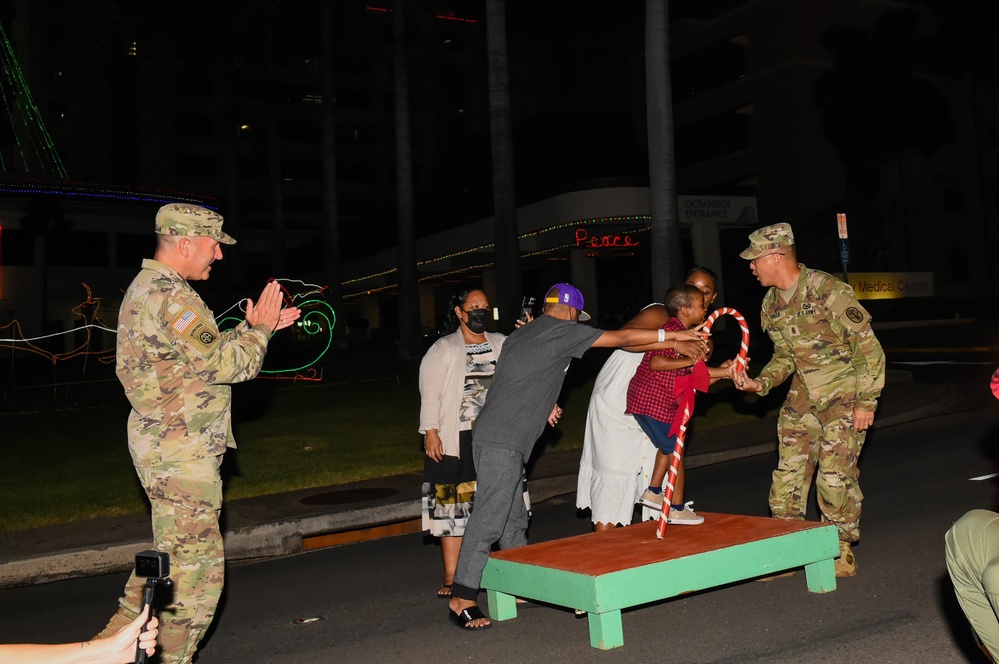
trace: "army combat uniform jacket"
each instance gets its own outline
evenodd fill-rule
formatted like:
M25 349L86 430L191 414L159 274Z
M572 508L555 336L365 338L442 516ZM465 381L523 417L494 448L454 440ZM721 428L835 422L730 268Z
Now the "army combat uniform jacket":
M132 407L128 420L129 447L135 466L149 466L221 455L227 447L235 447L231 429L230 384L250 380L259 373L266 351L270 331L265 325L252 328L244 321L232 330L220 333L212 314L200 297L176 271L161 262L145 258L142 268L127 290L119 313L116 372Z
M859 303L849 285L824 272L810 269L799 263L801 270L796 291L789 302L784 303L777 288L772 286L763 299L760 323L774 344L774 354L757 379L764 395L794 373L806 391L810 402L821 403L840 395L856 393L856 406L867 412L874 412L884 384L886 363L884 352L870 325L871 316Z

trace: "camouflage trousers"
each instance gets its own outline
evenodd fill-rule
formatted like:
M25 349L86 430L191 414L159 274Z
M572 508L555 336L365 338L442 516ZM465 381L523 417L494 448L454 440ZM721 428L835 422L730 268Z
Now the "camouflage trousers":
M162 663L190 663L198 645L211 623L222 592L224 576L224 555L219 516L222 500L222 485L219 471L221 456L135 468L151 504L153 537L153 548L170 554L170 578L173 584L172 601L158 613L160 622L158 654ZM117 611L99 637L107 637L115 632L140 614L145 580L136 576L134 570L127 583ZM156 593L170 593L161 587Z
M854 433L853 428L854 394L836 394L820 403L813 402L802 384L795 379L780 412L778 420L779 454L778 468L773 472L769 498L770 508L774 519L801 520L805 517L808 494L814 476L819 509L823 520L835 524L841 541L856 543L860 537L860 520L863 495L860 488L858 461L867 432Z

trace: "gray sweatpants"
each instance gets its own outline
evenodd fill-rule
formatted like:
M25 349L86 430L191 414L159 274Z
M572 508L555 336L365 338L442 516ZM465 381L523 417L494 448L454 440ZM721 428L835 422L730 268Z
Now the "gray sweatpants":
M454 578L453 595L462 599L475 600L483 570L488 560L492 545L498 542L501 549L527 545L526 532L528 525L528 515L523 496L523 457L520 452L499 448L477 445L473 444L473 459L476 470L477 484L472 510L465 529Z

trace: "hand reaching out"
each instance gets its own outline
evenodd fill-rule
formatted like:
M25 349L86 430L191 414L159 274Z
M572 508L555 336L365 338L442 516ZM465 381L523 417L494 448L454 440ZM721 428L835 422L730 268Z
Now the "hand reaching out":
M135 661L138 647L150 656L154 654L157 643L158 629L158 619L154 616L150 618L148 624L143 628L150 608L146 606L141 614L134 620L109 637L83 642L55 644L0 644L0 664L127 664Z
M733 362L728 369L730 377L738 389L742 391L759 392L763 389L761 384L755 380L751 379L744 370L739 370L739 366L737 362Z
M696 327L674 332L675 337L674 338L681 341L699 341L704 342L710 337L711 333L703 329L704 325L703 323Z

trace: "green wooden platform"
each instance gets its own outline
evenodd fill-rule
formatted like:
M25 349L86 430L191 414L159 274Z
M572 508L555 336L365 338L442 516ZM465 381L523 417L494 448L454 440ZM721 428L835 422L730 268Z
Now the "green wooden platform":
M620 647L624 643L621 609L804 566L808 591L822 593L836 590L834 559L839 554L838 535L834 525L805 521L784 521L767 518L722 514L702 513L706 522L697 526L668 526L664 540L656 540L654 521L501 551L492 554L483 572L481 587L487 591L489 615L495 621L509 620L517 616L516 597L587 611L591 646L601 649Z

